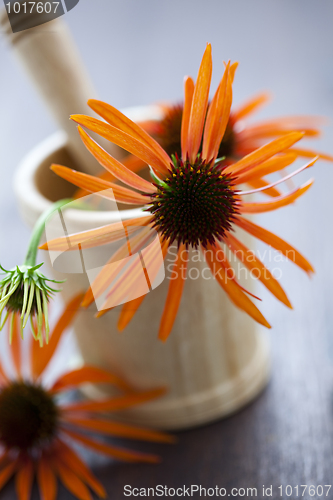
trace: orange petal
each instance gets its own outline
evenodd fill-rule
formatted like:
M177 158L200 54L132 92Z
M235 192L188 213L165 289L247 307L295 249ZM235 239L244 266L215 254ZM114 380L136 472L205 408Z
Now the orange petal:
M271 125L267 124L267 125L258 126L254 127L248 127L238 135L238 141L244 141L261 140L263 139L285 135L293 131L299 131L304 133L304 137L317 137L320 135L320 131L316 129L302 127L302 128L295 127L289 128L287 127L283 128L276 125Z
M171 160L156 154L155 150L151 148L131 135L128 134L119 129L97 119L82 115L74 115L70 118L82 126L87 128L121 147L130 153L133 154L162 174L167 175L169 171L168 168L170 164Z
M128 229L128 233L130 233L132 228L135 232L139 226L143 227L149 224L153 217L150 215L114 223L98 228L73 234L68 236L51 240L40 246L39 249L57 251L77 250L79 245L83 248L91 248L109 243L124 238L125 229Z
M237 178L237 184L246 183L251 181L281 170L293 163L298 156L293 153L288 153L281 156L274 157L261 163L249 171L243 174L240 174Z
M130 154L121 160L123 165L132 172L137 172L148 166L147 164L140 159ZM100 174L97 175L98 178L111 182L115 180L115 176L108 171L103 170ZM76 199L80 198L89 194L86 190L82 189L78 189L75 194L73 198Z
M149 232L147 235L148 228L145 229L125 243L114 253L102 270L96 277L86 293L83 300L82 305L84 307L88 307L106 291L116 277L120 274L127 263L126 257L135 253L141 249L150 236ZM109 267L110 264L118 262L117 268Z
M241 207L240 209L242 213L261 213L274 210L290 204L305 193L313 184L315 180L310 180L305 184L286 195L283 195L269 202L253 203L242 203Z
M93 176L76 171L60 165L52 164L51 169L59 176L80 188L92 193L99 193L101 197L113 200L115 198L117 202L128 204L132 204L143 205L149 202L149 198L129 189L94 176ZM112 189L114 196L106 191Z
M229 73L230 61L229 61L226 67L225 71L217 89L209 106L206 119L204 131L202 152L203 158L207 159L211 159L212 155L212 150L215 149L216 137L219 125L219 121L221 121L221 116L223 109L226 97L227 86ZM218 147L221 146L219 142Z
M182 156L183 160L186 160L186 156L188 149L188 133L190 117L193 96L194 90L194 83L192 77L185 77L184 84L184 103L182 120L181 129L181 146Z
M37 468L37 477L41 499L44 500L55 500L57 495L57 483L55 474L52 467L49 458L44 452L39 460Z
M155 442L166 443L175 443L175 437L163 432L137 427L122 423L105 420L88 419L73 417L67 417L66 422L85 429L96 431L100 433L126 438Z
M206 249L202 248L206 261L212 272L213 276L228 295L232 302L238 307L251 316L254 320L270 329L271 327L260 311L240 288L235 281L229 277L225 269L221 263L217 255L217 251L222 253L224 259L224 253L221 248L217 248L216 246L209 244Z
M240 107L235 111L232 113L232 117L234 122L242 119L258 109L261 106L270 100L270 95L267 93L261 93L247 101Z
M132 451L126 450L116 447L110 445L105 443L98 442L88 437L67 429L62 428L62 431L68 435L73 439L82 443L92 449L99 452L116 459L131 462L136 462L157 463L160 461L159 457L155 455L148 454Z
M74 451L65 443L61 440L57 440L59 445L57 454L59 460L82 480L101 498L106 498L106 492L103 486L92 473L89 469Z
M83 142L88 150L89 150L99 163L118 179L132 188L147 193L153 193L157 190L151 183L138 176L138 175L132 172L110 155L102 148L79 126L78 129Z
M299 156L309 158L311 158L315 156L319 156L319 158L325 160L333 162L333 156L326 154L318 152L319 151L305 149L295 148L291 148L290 150Z
M11 351L14 364L17 376L20 378L21 376L21 341L22 341L20 333L20 319L19 314L15 314L15 316L13 328L13 334L11 347Z
M102 401L74 403L62 408L62 413L73 412L93 412L116 411L121 410L150 401L165 394L166 390L165 387L132 394L128 394L124 396L111 398Z
M136 290L137 295L146 295L151 287L151 279L155 279L156 276L161 266L161 261L159 257L160 251L160 245L156 238L154 243L145 249L144 266L142 266L141 260L137 258L133 259L124 271L124 265L120 264L121 273L116 272L115 278L116 280L111 289L107 294L106 299L103 305L103 309L107 309L116 305L124 303L128 298L132 296L132 290ZM142 271L145 275L145 278L143 279Z
M203 56L194 90L190 115L188 133L188 153L191 162L194 162L197 154L199 150L202 139L203 128L206 116L209 93L212 71L212 66L211 45L207 44L205 52Z
M131 120L118 110L112 106L101 101L91 99L87 102L89 106L112 126L117 128L134 138L143 143L149 148L154 151L157 156L164 162L168 169L170 162L170 158L160 145L144 130L144 128Z
M250 250L232 235L229 232L227 236L224 240L236 257L251 271L256 271L255 277L259 279L274 296L288 307L292 308L288 297L279 283L261 261L255 256L254 252Z
M236 163L228 167L224 171L224 173L229 173L237 176L246 172L266 160L270 158L276 154L287 149L302 138L304 134L300 132L293 132L289 134L280 138L276 139L265 145L259 148L246 156Z
M84 383L103 383L112 384L118 387L118 388L127 392L132 392L131 387L122 379L110 372L93 366L84 366L84 367L68 372L61 376L50 389L51 394L79 386Z
M241 217L237 217L234 221L235 224L243 229L252 235L276 249L302 269L308 273L314 272L314 270L310 263L293 247L288 243L276 235L265 229L259 226L248 220Z
M80 500L93 500L89 490L84 483L72 470L67 467L59 460L55 457L52 461L53 466L57 473L60 479L63 484L74 496Z
M147 295L143 295L135 299L124 304L121 311L118 322L117 327L119 331L123 331L132 319L146 296ZM168 242L164 240L161 244L162 253L163 255L163 260L166 257L168 249Z
M0 471L0 491L6 483L7 483L14 473L18 465L18 458L10 463Z
M141 170L146 167L147 167L147 164L139 158L133 155L129 154L124 158L122 160L123 165L127 166L125 167L127 168L133 172L137 172Z
M22 463L16 475L15 480L15 484L18 500L29 500L31 495L31 491L34 477L34 469L33 464L31 459L26 457Z
M36 380L43 372L52 358L64 331L68 328L78 311L83 295L79 294L68 302L62 314L58 320L51 334L49 343L42 348L40 348L39 342L33 342L31 346L31 369L32 375Z
M163 341L166 341L172 329L179 307L186 278L186 274L188 253L184 244L180 244L176 260L173 267L172 274L176 274L175 279L170 279L170 283L166 300L161 320L158 338ZM186 255L186 260L184 261L182 257L184 251Z

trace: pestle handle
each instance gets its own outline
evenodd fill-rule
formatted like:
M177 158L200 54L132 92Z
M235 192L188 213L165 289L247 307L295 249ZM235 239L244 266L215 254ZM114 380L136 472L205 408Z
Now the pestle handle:
M38 92L42 97L59 127L68 134L68 149L75 159L80 170L86 173L95 174L101 170L97 162L87 150L82 142L75 124L68 118L72 114L91 114L91 110L87 105L87 100L96 97L96 93L82 62L68 27L60 18L37 27L13 33L5 9L0 16L0 25L11 45L16 56L30 78ZM111 150L109 143L107 148L111 154L117 155L117 146ZM101 146L106 147L100 140Z

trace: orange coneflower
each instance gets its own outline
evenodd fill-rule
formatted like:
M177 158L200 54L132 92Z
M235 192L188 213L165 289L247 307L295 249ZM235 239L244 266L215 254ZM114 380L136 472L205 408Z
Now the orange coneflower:
M261 261L233 235L233 228L237 226L272 246L308 273L314 272L311 264L296 250L280 238L244 218L243 215L270 211L291 204L312 186L312 180L286 194L265 202L246 202L246 195L273 188L279 183L314 164L316 157L295 172L272 184L250 191L241 191L237 186L283 169L295 159L295 154L288 152L290 148L304 136L303 132L290 132L257 149L231 165L225 165L219 159L219 149L229 121L232 98L232 82L235 65L228 64L215 94L209 105L209 93L212 70L211 47L208 43L201 64L196 83L189 77L185 77L185 95L181 126L181 158L176 154L170 157L164 149L140 127L110 105L96 101L91 102L92 106L105 121L77 114L71 118L79 124L79 131L86 147L107 170L130 188L55 165L51 167L57 174L81 188L94 193L112 188L116 199L123 203L145 205L142 218L124 221L124 226L130 230L133 226L138 225L154 228L159 232L164 258L168 247L174 242L178 244L178 255L173 267L175 279L171 280L159 332L159 339L166 340L172 328L179 306L186 277L187 254L189 247L196 248L200 247L216 279L234 303L261 324L270 327L267 321L239 284L220 244L224 243L241 259L246 267L259 270L259 279L284 304L291 308L289 300L279 283L265 267ZM126 150L150 166L153 182L142 179L108 154L83 130L81 126L95 132ZM70 236L73 247L78 243L88 246L98 245L122 237L120 223ZM122 330L133 316L143 299L141 297L123 306L118 327ZM96 284L101 290L113 281L106 270L97 277ZM67 249L67 240L57 239L41 247L62 250ZM91 288L85 297L84 305L89 305L94 299ZM109 300L114 292L119 295L119 286L109 293ZM116 255L120 259L121 249Z
M123 409L152 399L162 394L162 389L138 393L132 392L125 382L110 372L90 366L86 366L63 374L48 387L43 382L43 375L53 356L62 335L74 317L82 299L81 295L74 298L67 306L51 333L49 345L41 349L37 342L30 343L29 361L30 365L29 374L25 376L25 355L29 346L25 345L23 351L19 337L19 317L14 320L13 339L9 357L12 362L15 374L12 378L0 363L0 489L14 474L17 495L19 500L29 500L34 477L36 475L42 500L56 500L57 477L71 493L81 500L92 500L89 488L102 498L106 498L106 493L103 487L70 446L70 441L74 441L96 451L117 459L133 462L159 462L158 456L122 449L86 434L87 431L106 435L159 442L172 442L173 438L163 433L134 427L110 420L105 416L105 412ZM96 402L78 402L70 404L61 404L58 400L59 394L88 382L113 384L120 390L120 396Z

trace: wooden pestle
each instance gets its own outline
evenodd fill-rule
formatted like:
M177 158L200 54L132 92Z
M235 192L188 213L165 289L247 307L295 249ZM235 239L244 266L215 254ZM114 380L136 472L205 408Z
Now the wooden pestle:
M13 51L33 83L38 92L43 98L47 106L60 128L68 134L68 150L72 155L81 171L91 174L96 174L103 169L86 149L82 142L75 124L68 118L72 114L93 114L92 110L87 106L87 100L97 96L89 77L80 58L79 54L67 25L60 18L33 28L13 33L5 9L0 14L0 27L12 45ZM119 157L120 148L105 141L99 137L98 142L112 154ZM21 22L18 16L17 22Z

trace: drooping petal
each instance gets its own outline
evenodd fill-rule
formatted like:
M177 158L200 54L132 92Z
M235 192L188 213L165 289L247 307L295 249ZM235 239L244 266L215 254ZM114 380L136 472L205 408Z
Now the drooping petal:
M128 240L114 253L102 270L96 277L86 293L82 302L82 307L88 307L106 291L116 277L121 273L127 262L125 259L130 255L140 250L144 244L150 237L149 233L147 234L148 229L146 226L145 230L141 231L137 236L133 236L130 241ZM109 265L116 262L118 262L118 266L115 268Z
M93 500L88 488L84 483L72 470L67 467L60 461L55 458L52 461L54 469L55 469L60 479L63 484L74 496L80 500Z
M214 277L227 294L233 303L238 307L251 316L254 320L270 329L271 327L260 311L240 288L235 281L229 277L224 267L221 263L217 255L217 251L222 253L223 257L224 255L222 249L218 248L214 245L208 244L207 249L202 248L206 261L211 270Z
M320 131L316 129L303 127L302 128L296 127L291 127L291 128L280 126L276 124L268 124L268 123L264 125L248 127L238 135L238 141L253 141L266 139L268 138L286 135L292 131L298 130L304 133L304 137L317 137L320 135Z
M62 431L75 440L85 445L90 448L113 458L124 461L133 462L157 463L160 462L159 457L155 455L142 453L134 451L127 450L120 448L104 443L99 442L92 439L87 436L78 433L68 429L62 428Z
M317 156L309 162L293 172L282 178L270 184L266 183L263 185L252 190L248 191L243 191L239 193L242 195L246 195L264 191L266 192L270 189L275 189L275 186L281 183L286 182L291 179L296 175L300 173L306 169L309 168L314 165L319 158L318 156Z
M58 459L61 460L64 465L70 469L94 491L98 496L102 498L106 498L106 492L103 486L92 473L89 469L79 457L66 443L59 439L58 442L58 452L57 450Z
M50 463L49 457L44 453L43 453L37 464L37 478L40 494L42 500L55 500L57 495L57 483L56 476Z
M110 290L107 294L105 302L103 304L103 309L106 310L123 303L133 297L133 289L139 295L146 295L151 287L151 280L154 280L162 264L160 256L161 251L159 238L157 236L154 241L143 250L144 254L144 265L138 255L131 259L126 267L121 263L116 266L116 270L112 277L114 281ZM149 232L147 236L147 242L150 238ZM142 249L142 246L137 248ZM120 270L118 273L118 267Z
M257 238L276 249L302 269L306 272L311 274L314 270L310 263L292 246L281 238L267 230L248 220L238 216L235 218L234 223L238 226Z
M255 191L264 191L264 194L268 196L275 197L281 196L281 192L277 189L273 187L269 188L269 184L268 182L264 180L259 178L260 179L255 179L247 182L253 189ZM239 194L243 194L242 192Z
M110 125L97 119L82 115L73 115L71 118L80 125L96 133L121 147L130 153L140 158L141 160L150 165L158 172L164 175L167 175L169 171L170 159L167 160L164 155L157 155L155 151L139 140L117 128Z
M257 149L251 153L246 156L236 163L228 167L224 171L225 173L229 173L237 176L253 169L254 167L267 160L276 154L281 152L287 149L298 141L305 135L301 132L293 132L285 136L278 138L263 146Z
M58 378L49 391L55 393L77 387L84 383L104 383L111 384L126 392L132 392L132 388L122 379L116 375L108 371L95 367L86 365L81 368L68 372Z
M153 193L157 190L154 185L140 177L136 173L132 172L110 155L79 126L78 129L81 137L86 147L101 165L105 168L118 179L132 188L147 193Z
M136 231L138 226L147 226L152 220L152 215L147 215L147 216L130 219L108 225L98 228L77 233L49 241L39 247L38 249L56 251L66 251L71 249L76 250L80 244L82 249L91 248L109 243L124 238L124 232L126 229L130 235L131 230Z
M242 204L240 209L241 213L261 213L271 211L288 205L294 202L298 198L304 194L313 184L315 180L311 180L306 183L300 187L291 192L286 195L283 195L271 201L267 202L263 202L243 203Z
M4 467L0 472L0 491L3 487L9 480L13 475L18 465L18 459L16 459Z
M325 160L332 162L333 162L333 156L313 150L311 150L300 148L291 148L290 151L295 153L299 156L309 158L311 158L315 156L319 156L320 159Z
M181 129L181 146L182 156L183 160L186 160L186 155L188 151L188 135L190 116L193 96L194 90L194 83L192 78L187 76L184 81L184 103L182 120Z
M164 160L165 165L168 167L170 163L170 159L162 147L138 124L131 120L118 110L109 104L101 101L91 99L87 102L89 106L112 126L118 128L127 134L133 137L144 144L149 148L154 151L157 156Z
M67 417L65 421L77 427L81 427L85 429L101 433L118 437L147 441L163 443L175 443L175 437L166 433L134 426L119 422L115 422L108 420L80 418L76 417Z
M261 106L270 100L270 95L267 93L261 93L247 101L240 107L235 111L233 111L232 116L233 121L235 122L240 120L257 110Z
M240 174L237 178L237 184L245 183L250 182L253 180L259 179L267 175L274 173L283 169L291 164L297 159L297 155L293 153L288 153L283 155L274 157L261 163L249 171L243 174Z
M230 249L235 255L251 272L255 270L255 277L259 279L274 296L288 307L292 308L291 304L286 294L276 278L272 274L260 260L256 257L254 253L230 233L229 232L225 240Z
M128 394L124 396L110 398L102 401L88 402L74 403L62 408L62 413L85 412L96 412L107 411L105 412L122 410L140 404L150 401L156 398L160 397L166 393L166 388L159 388L132 394Z
M91 175L82 173L60 165L53 164L51 168L58 176L70 182L80 188L92 193L99 193L101 197L114 200L115 198L117 202L128 204L143 205L149 201L149 198L129 189L119 185ZM107 191L111 189L113 190L113 195Z
M25 457L21 464L19 469L16 474L15 479L16 495L17 493L18 500L29 500L31 495L32 486L34 477L34 468L31 458Z
M135 299L124 304L119 317L117 326L119 331L123 331L132 319L146 296L147 295L143 295ZM167 255L168 247L168 243L166 240L161 243L161 247L164 261Z
M158 338L163 341L166 341L171 331L178 311L186 278L188 252L184 244L181 244L178 250L177 257L173 266L172 275L176 275L174 279L170 278L170 282L167 296L161 320ZM184 251L186 256L184 261L183 256Z
M238 67L238 62L234 62L236 63L231 64L229 74L231 79L231 83L233 83L236 71Z
M31 346L30 362L31 366L31 372L34 379L39 378L52 358L55 351L61 338L63 333L73 320L79 308L83 295L79 294L66 303L66 306L62 314L58 320L53 330L48 344L41 348L38 342L33 342Z
M188 154L191 162L193 163L199 150L202 138L203 129L206 116L209 93L212 71L212 66L211 45L207 43L207 45L199 70L197 79L194 90L188 130Z

